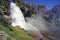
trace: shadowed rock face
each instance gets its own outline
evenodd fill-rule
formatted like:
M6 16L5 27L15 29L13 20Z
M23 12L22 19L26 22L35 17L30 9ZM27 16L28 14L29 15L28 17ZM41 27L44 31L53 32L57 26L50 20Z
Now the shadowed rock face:
M56 38L56 39L53 40L59 39L58 40L60 39L60 5L55 5L57 6L54 6L51 10L47 11L46 15L48 16L45 16L46 23L47 29L48 27L48 32L47 33L52 36Z
M38 15L38 14L33 17L29 18L27 18L27 22L33 25L39 29L40 28L41 28L42 25L45 25L42 29L43 30L43 28L47 28L47 30L45 30L47 35L47 36L51 36L52 38L52 40L58 40L56 39L60 40L60 5L58 5L54 6L51 10L47 11L46 11L45 15L43 14L42 16ZM41 24L40 25L40 23L41 23ZM42 23L43 23L44 24L42 24ZM40 30L41 30L41 29L40 29Z
M60 20L60 5L55 5L57 6L53 6L55 7L51 10L54 15L53 15L57 21L60 21L59 18Z

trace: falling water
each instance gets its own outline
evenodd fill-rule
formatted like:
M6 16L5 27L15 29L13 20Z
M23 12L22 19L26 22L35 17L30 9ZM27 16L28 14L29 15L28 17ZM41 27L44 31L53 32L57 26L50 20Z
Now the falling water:
M36 28L32 25L26 22L25 21L24 17L20 8L15 4L14 3L10 3L10 7L11 15L10 15L12 19L11 24L13 27L18 26L19 26L24 29L26 30L37 31L37 28Z
M15 26L20 26L22 28L26 29L26 26L24 18L20 8L14 3L10 3L10 8L11 16L10 14L12 21L11 25L14 27Z
M11 19L11 24L13 27L18 26L19 26L25 30L30 33L31 32L32 32L38 35L42 38L43 37L38 29L32 25L26 22L25 21L24 17L20 8L14 3L10 3L10 13L12 14L10 14L12 21Z
M10 14L12 21L11 19L11 24L13 27L18 26L19 26L25 30L28 30L30 32L31 30L33 34L33 32L38 34L42 37L43 37L40 33L38 29L43 30L41 31L45 31L46 30L47 32L47 27L45 26L45 22L43 18L39 15L35 16L37 17L29 18L31 19L26 22L25 21L24 17L21 11L21 10L15 3L11 2L10 5L10 10L11 16ZM52 30L49 30L49 34L50 32ZM12 0L10 0L10 1L11 1ZM50 28L50 27L49 26L49 28ZM56 33L57 33L57 32L56 31Z

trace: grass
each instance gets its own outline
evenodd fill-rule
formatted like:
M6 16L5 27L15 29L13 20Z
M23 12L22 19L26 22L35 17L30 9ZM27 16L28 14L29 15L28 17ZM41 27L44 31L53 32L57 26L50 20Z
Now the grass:
M21 29L18 31L16 31L15 28L13 28L14 30L12 31L8 28L0 24L0 30L4 31L10 36L16 39L17 40L25 40L23 39L28 40L34 40L34 38L26 33L25 31Z

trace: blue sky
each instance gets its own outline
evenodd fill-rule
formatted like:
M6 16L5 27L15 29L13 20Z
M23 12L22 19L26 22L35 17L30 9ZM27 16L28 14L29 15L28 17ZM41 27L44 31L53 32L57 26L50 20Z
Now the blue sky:
M23 0L26 2L34 2L36 4L41 4L45 5L47 9L51 9L54 5L59 4L60 4L60 0Z

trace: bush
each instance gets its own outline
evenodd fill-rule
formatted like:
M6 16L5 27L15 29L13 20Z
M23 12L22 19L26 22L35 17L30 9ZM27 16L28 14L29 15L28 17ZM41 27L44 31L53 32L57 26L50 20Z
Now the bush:
M1 7L0 9L0 24L3 24L5 26L9 26L10 25L10 21L4 18L4 16L2 11L3 11Z

